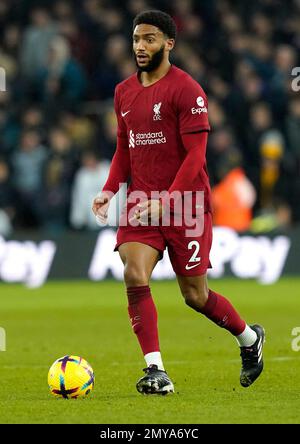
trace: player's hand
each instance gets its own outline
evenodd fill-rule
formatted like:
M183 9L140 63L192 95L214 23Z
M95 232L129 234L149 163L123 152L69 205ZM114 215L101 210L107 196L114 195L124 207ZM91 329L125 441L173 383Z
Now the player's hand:
M161 217L162 217L163 213L163 209L160 200L148 200L144 202L137 204L137 209L133 217L128 222L138 221L139 225L151 225L151 222L158 222Z
M109 206L110 201L110 197L108 193L104 192L100 192L95 198L93 202L92 209L98 223L105 224L107 223L107 213Z

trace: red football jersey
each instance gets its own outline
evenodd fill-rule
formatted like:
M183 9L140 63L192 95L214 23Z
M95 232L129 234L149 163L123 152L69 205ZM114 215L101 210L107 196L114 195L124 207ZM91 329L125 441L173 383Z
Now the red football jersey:
M145 88L140 82L137 73L117 85L115 92L115 108L118 121L118 136L127 138L130 152L131 172L131 182L128 192L137 190L146 192L149 196L151 191L160 191L168 190L172 184L179 169L187 154L182 142L181 135L191 133L210 130L208 118L208 107L206 95L200 85L188 74L182 70L172 65L167 74L157 82ZM199 165L199 174L193 184L193 188L185 191L204 191L204 211L210 211L210 188L206 165Z

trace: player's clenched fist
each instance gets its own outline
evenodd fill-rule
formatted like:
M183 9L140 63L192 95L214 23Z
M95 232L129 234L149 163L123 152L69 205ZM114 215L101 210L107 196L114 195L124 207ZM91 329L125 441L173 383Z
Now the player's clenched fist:
M107 212L108 210L111 197L108 192L100 192L95 198L93 202L92 209L98 223L105 224L107 223Z

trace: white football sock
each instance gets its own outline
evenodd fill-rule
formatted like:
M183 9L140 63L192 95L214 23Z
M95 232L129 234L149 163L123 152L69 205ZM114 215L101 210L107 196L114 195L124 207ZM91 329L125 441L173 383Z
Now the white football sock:
M148 367L151 365L157 365L158 369L163 371L165 370L163 364L160 352L153 352L149 353L144 356L147 366Z
M240 335L236 336L235 337L240 347L248 347L252 345L256 342L257 338L257 335L255 331L251 329L247 324L245 329Z

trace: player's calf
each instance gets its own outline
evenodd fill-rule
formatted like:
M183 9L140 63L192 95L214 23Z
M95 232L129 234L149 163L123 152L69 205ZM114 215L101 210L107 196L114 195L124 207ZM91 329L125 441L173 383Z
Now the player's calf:
M185 300L186 305L187 305L194 310L200 313L206 304L208 298L208 294L204 292L200 292L192 288L186 291L183 295Z
M202 312L202 310L205 306L207 302L208 298L208 290L205 276L198 276L196 277L177 277L180 286L181 292L184 298L186 305L198 312Z

